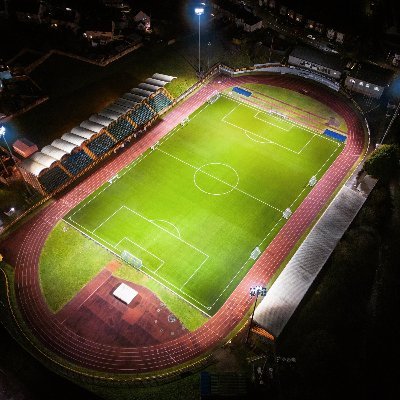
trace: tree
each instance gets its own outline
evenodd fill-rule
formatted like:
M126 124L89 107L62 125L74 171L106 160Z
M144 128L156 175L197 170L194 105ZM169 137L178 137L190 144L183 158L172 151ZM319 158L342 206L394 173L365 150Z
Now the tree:
M397 172L398 166L398 149L396 145L381 145L370 154L367 158L364 164L364 170L370 175L376 178L384 180L389 180Z

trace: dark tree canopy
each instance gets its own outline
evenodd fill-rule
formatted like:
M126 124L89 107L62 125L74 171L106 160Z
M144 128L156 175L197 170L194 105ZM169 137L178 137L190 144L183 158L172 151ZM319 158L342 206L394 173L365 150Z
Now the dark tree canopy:
M376 178L386 180L391 178L396 172L398 168L398 150L397 146L393 145L381 145L370 154L367 158L364 164L364 170L370 175Z

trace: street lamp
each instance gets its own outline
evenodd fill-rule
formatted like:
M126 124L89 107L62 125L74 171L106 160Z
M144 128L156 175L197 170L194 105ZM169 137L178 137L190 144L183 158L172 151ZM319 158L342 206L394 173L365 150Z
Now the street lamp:
M200 53L201 48L200 35L200 18L204 13L204 7L196 7L194 11L195 11L195 14L199 17L198 19L199 23L198 32L198 61L199 59L198 72L198 73L200 77L201 67L200 57L201 51Z
M253 287L250 288L250 296L254 297L255 296L256 298L250 321L249 327L248 329L246 338L245 343L249 342L248 341L249 336L251 328L253 321L254 313L256 308L258 297L259 296L265 296L268 290L260 285L257 286Z

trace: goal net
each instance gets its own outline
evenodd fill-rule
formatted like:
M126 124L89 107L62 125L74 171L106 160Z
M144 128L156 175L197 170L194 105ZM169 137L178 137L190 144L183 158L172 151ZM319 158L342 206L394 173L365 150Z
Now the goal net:
M189 121L189 117L185 117L181 122L180 125L181 123L181 127L182 126L186 125Z
M213 95L207 100L209 104L211 104L215 102L215 101L219 99L220 95L220 93L217 93Z
M292 214L292 212L290 208L287 208L283 213L283 217L286 219L288 219Z
M261 253L261 251L259 247L258 246L251 252L250 257L251 259L256 260L259 256Z
M125 250L121 252L121 257L124 261L133 266L136 268L140 269L142 266L142 260L136 257L129 252Z
M282 119L288 119L287 115L286 115L283 113L279 111L272 109L271 109L267 112L271 115Z
M309 181L309 186L314 187L317 182L316 176L312 176Z

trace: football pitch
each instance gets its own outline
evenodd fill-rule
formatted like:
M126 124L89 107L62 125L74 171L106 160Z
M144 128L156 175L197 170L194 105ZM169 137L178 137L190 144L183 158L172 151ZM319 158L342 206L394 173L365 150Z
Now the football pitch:
M283 213L289 208L293 213L312 188L308 184L312 176L321 177L342 150L343 144L309 128L243 102L236 97L221 95L216 101L204 104L190 116L186 124L177 126L153 148L149 149L67 214L64 220L120 257L124 254L129 254L142 261L141 270L208 315L213 315L222 305L255 262L250 253L257 247L263 252L287 220Z

